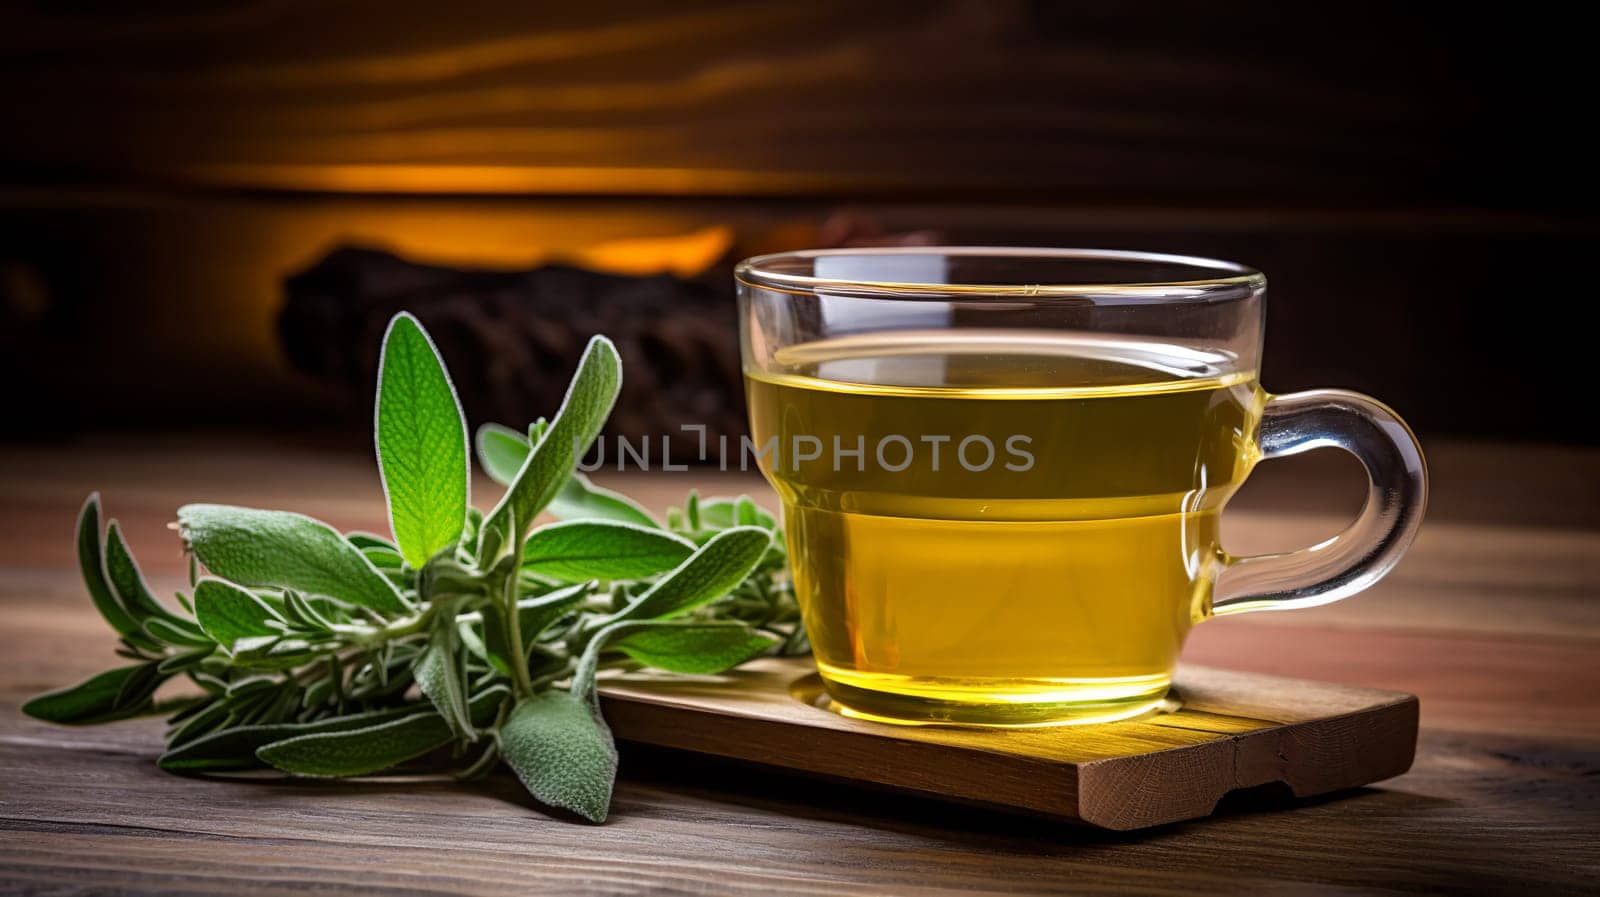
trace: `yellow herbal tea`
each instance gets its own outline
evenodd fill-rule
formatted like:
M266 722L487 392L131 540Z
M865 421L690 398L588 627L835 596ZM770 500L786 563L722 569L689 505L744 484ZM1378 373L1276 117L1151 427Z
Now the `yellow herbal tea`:
M785 347L771 372L746 372L750 417L763 471L781 495L796 587L817 660L831 695L847 709L866 716L1018 725L1110 719L1143 713L1161 701L1189 626L1207 613L1219 561L1218 512L1256 460L1255 435L1263 399L1253 371L1232 370L1229 356L1155 342L1042 332L947 330L847 337Z

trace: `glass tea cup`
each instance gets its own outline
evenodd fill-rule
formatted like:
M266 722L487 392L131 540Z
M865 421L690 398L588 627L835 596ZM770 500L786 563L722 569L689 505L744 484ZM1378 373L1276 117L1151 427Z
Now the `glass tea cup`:
M742 351L754 455L781 500L794 582L823 684L844 713L891 721L1013 726L1107 721L1151 712L1167 694L1184 639L1194 624L1215 615L1324 605L1363 590L1389 571L1412 541L1426 505L1426 471L1418 441L1393 411L1370 397L1337 389L1271 396L1258 385L1266 280L1240 264L1180 256L1095 250L919 247L798 252L747 259L736 268ZM1234 558L1220 543L1221 510L1258 461L1327 446L1345 449L1363 462L1372 485L1361 516L1335 539L1290 554Z

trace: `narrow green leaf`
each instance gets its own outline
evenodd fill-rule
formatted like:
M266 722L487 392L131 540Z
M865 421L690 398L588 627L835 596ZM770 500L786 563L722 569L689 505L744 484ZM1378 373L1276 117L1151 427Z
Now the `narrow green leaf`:
M475 447L481 469L494 481L503 486L509 486L515 479L531 450L531 445L520 432L500 424L488 423L480 426L475 435Z
M700 514L700 499L697 491L691 490L687 497L685 507L685 515L689 530L697 531L702 529L702 520Z
M531 653L539 637L549 626L568 614L575 607L584 601L593 590L595 583L591 581L565 587L535 598L523 598L518 601L518 616L524 653ZM510 675L509 659L512 653L509 640L502 621L498 602L485 606L482 611L483 655L502 674Z
M561 407L541 440L531 451L505 495L486 519L485 529L509 517L518 523L511 536L519 543L538 514L554 497L571 475L579 453L587 448L598 435L614 403L621 384L620 362L614 346L604 336L595 336L589 343ZM480 564L494 560L480 551Z
M167 751L158 760L159 767L170 772L243 769L254 768L262 765L255 752L265 745L303 735L367 728L416 714L421 708L413 704L402 707L334 717L310 723L286 723L258 726L233 727L214 732Z
M513 654L504 620L505 613L501 603L497 601L486 604L481 612L481 629L483 634L481 642L476 646L468 645L479 652L490 665L503 675L510 676L514 665ZM464 636L472 630L464 625ZM475 632L472 637L476 638Z
M609 580L646 578L676 567L696 550L692 542L662 530L612 521L578 520L547 525L532 531L524 546L523 568L539 574L567 582L601 579Z
M207 504L190 504L179 509L179 519L185 540L211 572L241 585L286 588L330 597L385 614L403 615L408 608L393 584L352 544L326 524L300 514Z
M300 629L309 632L331 632L333 628L332 622L319 612L310 600L293 590L289 590L284 593L284 618Z
M501 549L505 546L514 544L514 515L509 513L485 521L480 528L478 551L478 558L497 558L501 556Z
M661 526L644 507L625 495L593 484L583 473L574 471L545 509L560 520L588 519L611 520L655 528ZM510 485L531 451L530 441L517 431L502 425L490 423L480 427L476 435L477 452L481 466L492 479L503 485Z
M171 674L181 672L191 668L216 652L216 646L209 643L203 647L183 653L170 656L159 662L158 671L163 674Z
M722 497L709 498L699 501L699 514L702 528L714 530L726 529L736 525L752 525L771 530L777 527L777 520L768 512L758 506L746 494L733 499Z
M461 406L438 351L418 321L403 311L391 320L381 351L374 426L376 449L394 537L403 557L413 568L421 569L431 557L460 541L468 504L469 476L466 423Z
M738 623L714 623L649 621L653 624L613 637L609 646L648 666L672 672L690 674L715 674L737 666L770 650L779 640Z
M108 523L104 553L104 567L108 581L123 607L136 619L156 617L182 621L155 598L131 554L117 521L113 520Z
M167 732L167 747L169 752L210 733L227 724L231 710L223 700L205 700L193 706L194 714L185 718L176 717L168 721L174 724Z
M758 527L735 527L716 534L680 565L613 618L617 620L661 619L680 615L722 596L737 586L760 561L771 541L771 533Z
M452 729L436 711L427 710L368 726L298 735L261 746L256 752L257 757L267 764L296 775L319 777L339 777L361 775L380 771L426 754L453 741ZM470 712L475 725L486 725L508 692L503 686L495 686L472 697Z
M257 758L272 766L295 775L313 777L340 777L362 775L380 771L427 754L450 743L454 738L451 728L440 715L431 709L365 728L297 736L265 745L257 750Z
M532 796L545 804L574 812L593 822L603 822L607 815L617 767L617 754L611 733L604 723L584 702L566 692L549 690L520 701L501 729L501 744L506 760Z
M156 669L157 663L151 662L111 669L76 685L36 696L22 705L23 712L35 718L62 724L85 724L105 722L139 714L151 708L150 697L163 679Z
M561 520L590 519L610 520L655 528L661 526L643 506L623 494L594 485L582 472L574 472L567 482L563 485L546 510Z
M111 588L104 570L100 526L101 509L99 492L90 495L81 509L77 524L77 552L81 574L92 601L99 613L115 631L136 645L153 649L159 648L159 644L143 632L138 620L122 605Z
M402 570L406 562L400 553L392 549L381 547L369 547L361 549L363 555L376 567L381 570Z
M378 535L362 531L353 531L345 534L345 539L358 549L379 548L398 553L398 548L388 539Z
M193 622L173 617L152 617L145 620L143 628L152 637L166 644L177 647L194 648L214 648L213 640Z
M265 637L274 639L284 633L270 624L284 622L282 616L254 593L223 580L207 577L197 583L193 598L199 625L218 644L230 651L234 650L239 639Z
M452 617L440 621L433 636L414 669L414 677L420 689L432 703L457 737L469 737L473 732L467 709L466 688L460 655L459 635Z
M594 590L596 583L587 582L561 588L532 599L523 599L518 602L519 623L524 646L530 650L541 634L550 626L569 613L586 599Z

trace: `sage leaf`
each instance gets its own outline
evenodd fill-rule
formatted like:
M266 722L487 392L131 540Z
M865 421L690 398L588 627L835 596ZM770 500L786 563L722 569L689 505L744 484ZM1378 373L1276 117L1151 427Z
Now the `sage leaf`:
M318 633L327 633L333 630L333 623L319 612L309 600L295 591L289 590L284 593L283 616L290 624L303 631Z
M170 751L210 733L227 724L231 710L224 701L219 700L200 701L193 705L194 713L181 719L177 716L168 721L174 724L169 728L167 736L167 746Z
M509 486L515 479L531 450L531 445L520 432L500 424L488 423L480 426L475 435L475 447L481 469L494 481L503 486Z
M104 552L104 567L108 581L123 607L136 619L156 617L185 622L162 605L154 596L131 554L116 520L108 522Z
M216 643L232 652L240 639L263 637L274 639L282 634L282 630L271 624L284 622L283 617L257 595L232 583L214 578L202 578L196 585L193 600L199 625Z
M604 519L654 528L661 526L644 507L625 495L593 484L584 474L575 471L552 500L547 509L552 515L562 520L585 519Z
M392 531L403 558L418 570L435 554L458 543L465 523L470 473L467 458L467 430L461 406L436 348L415 317L403 312L392 318L381 349L375 416L375 443Z
M265 745L303 735L366 728L416 714L419 710L414 704L401 707L340 716L309 723L283 723L270 725L233 727L210 733L166 752L158 760L159 768L173 772L233 770L254 768L263 765L255 752Z
M218 576L246 586L289 588L337 599L347 603L390 615L406 614L408 607L393 584L352 544L326 524L301 514L210 504L191 504L178 509L182 535L203 564Z
M569 613L586 599L594 590L596 583L591 581L558 589L532 599L523 599L518 602L518 615L523 644L530 650L537 639L550 626Z
M362 775L380 771L429 753L450 743L454 737L452 729L440 715L430 709L394 720L363 728L297 736L265 745L257 750L257 757L262 761L285 772L308 777L341 777Z
M726 594L739 584L759 563L771 541L771 533L758 527L734 527L718 533L675 569L663 577L636 600L614 616L613 620L661 619L680 615Z
M398 548L389 540L379 535L361 531L353 531L345 534L345 539L358 549L379 548L398 553Z
M592 579L612 580L645 578L677 567L696 550L692 542L662 530L613 521L575 520L542 526L531 533L524 546L522 565L524 569L565 582L576 582Z
M376 567L382 570L402 570L406 562L404 558L399 552L389 548L381 547L368 547L361 549L362 554Z
M649 621L648 625L612 638L609 646L648 666L672 672L688 674L716 674L740 665L766 652L778 643L778 639L740 624L667 621Z
M476 738L467 710L466 688L461 661L459 635L452 615L437 623L437 631L415 667L414 676L419 688L432 703L456 737Z
M506 760L531 795L547 805L572 811L593 822L603 822L608 812L617 768L617 753L611 733L602 720L585 703L567 692L551 690L520 700L501 729L500 744Z
M777 526L777 520L768 512L758 506L747 496L742 495L735 499L719 497L706 499L699 502L700 528L715 530L726 529L733 526L758 526L770 530Z
M571 475L579 453L587 448L598 435L614 403L621 384L620 360L612 342L601 335L591 339L560 408L539 443L533 447L505 495L484 521L485 530L509 517L517 523L510 536L520 543L538 513L547 506ZM480 550L479 561L482 566L494 560Z
M545 509L560 520L588 519L611 520L655 528L661 526L644 507L625 495L593 484L583 473L574 471ZM502 485L510 485L531 450L530 441L515 430L499 424L490 423L480 426L475 437L480 465L491 478Z
M214 648L213 640L194 623L179 618L169 617L151 617L143 623L144 630L153 638L171 646L189 648Z
M136 715L152 708L150 697L165 677L158 673L155 661L112 669L73 686L41 694L24 703L22 711L35 718L61 724L86 724L104 722Z
M159 662L158 667L158 672L164 674L171 674L187 670L215 653L216 646L209 643L203 647L184 653L172 655Z
M315 777L340 777L362 775L380 771L426 754L453 741L452 729L441 716L430 709L372 725L303 734L267 744L257 749L256 756L265 763L295 775ZM475 725L486 724L509 692L504 686L494 686L474 696L469 707Z
M138 620L122 605L110 586L104 569L100 527L101 509L99 492L90 494L80 512L77 524L77 553L81 574L92 602L101 615L114 630L133 644L157 650L160 645L142 630Z
M478 556L482 558L500 558L502 547L515 544L515 531L514 514L507 514L484 521L479 533Z
M586 599L593 590L596 583L592 581L562 588L534 598L519 599L517 610L522 644L525 655L531 653L539 636L551 625L565 616ZM499 606L491 603L482 610L483 654L490 664L503 674L510 675L509 659L512 653Z

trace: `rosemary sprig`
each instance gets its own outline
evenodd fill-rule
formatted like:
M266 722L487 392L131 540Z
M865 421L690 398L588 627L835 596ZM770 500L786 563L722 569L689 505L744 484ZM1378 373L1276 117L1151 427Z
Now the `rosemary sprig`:
M483 469L508 489L487 515L470 507L467 430L456 394L433 343L412 316L394 318L384 339L375 416L375 442L393 537L338 531L312 518L287 512L198 504L178 509L179 528L191 558L190 594L177 594L177 610L154 598L114 521L102 528L99 494L90 495L77 522L80 568L92 603L121 638L117 653L131 662L71 687L35 697L23 709L35 717L60 723L96 723L153 713L171 713L161 768L187 774L266 767L313 778L364 775L449 751L449 766L462 779L482 776L503 760L537 799L598 822L606 818L616 769L616 750L595 698L600 670L647 666L680 673L715 673L764 654L800 654L808 648L787 577L784 539L773 518L747 498L703 500L693 494L661 524L633 500L595 486L574 470L577 449L596 439L621 385L616 349L602 336L591 340L560 410L523 432L491 423L479 429L475 446ZM183 677L199 687L200 696L158 701L161 685ZM532 526L548 510L559 522Z

